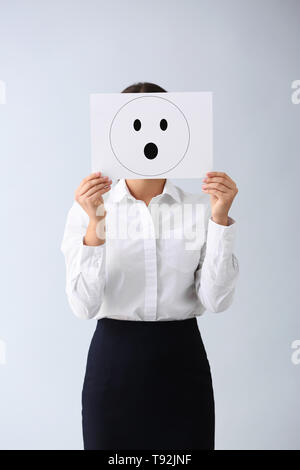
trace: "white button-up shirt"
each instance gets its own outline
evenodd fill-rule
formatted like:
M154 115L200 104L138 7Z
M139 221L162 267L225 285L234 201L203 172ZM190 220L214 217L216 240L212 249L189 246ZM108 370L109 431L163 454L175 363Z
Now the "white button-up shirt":
M98 246L86 246L83 242L89 220L88 215L76 201L69 211L61 248L64 254L66 263L66 291L69 303L75 315L84 319L98 319L105 317L128 320L143 320L152 321L185 319L200 315L206 310L220 312L228 308L232 303L239 270L237 259L233 252L236 229L236 222L230 217L228 226L217 225L211 218L209 198L206 194L195 194L187 193L167 179L162 193L152 198L148 206L143 201L137 200L130 193L125 180L121 179L104 197L106 214L105 223L105 244Z

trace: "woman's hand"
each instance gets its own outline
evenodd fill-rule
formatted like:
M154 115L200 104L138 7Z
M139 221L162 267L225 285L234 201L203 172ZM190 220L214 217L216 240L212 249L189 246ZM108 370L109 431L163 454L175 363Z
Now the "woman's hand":
M110 190L112 181L110 180L108 176L104 176L99 172L91 174L83 179L79 186L75 192L75 199L81 206L89 216L90 220L94 220L97 221L104 215L104 211L99 210L99 206L103 206L104 210L104 203L102 195Z
M228 213L233 201L235 197L238 192L238 189L235 183L226 173L222 172L208 172L206 177L203 181L202 190L210 195L210 199L212 212L212 220L216 223L222 225L228 225Z
M99 172L90 175L84 178L75 192L75 199L89 216L89 223L86 234L84 238L84 244L92 246L97 246L102 244L105 242L104 233L104 227L100 226L99 221L100 223L106 214L102 195L110 190L112 181L108 176L104 176ZM97 234L101 229L101 236Z

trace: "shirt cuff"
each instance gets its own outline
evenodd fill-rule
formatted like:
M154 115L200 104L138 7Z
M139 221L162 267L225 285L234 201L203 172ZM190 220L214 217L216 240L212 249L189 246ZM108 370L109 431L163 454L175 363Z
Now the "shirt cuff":
M106 243L96 246L89 246L84 244L82 239L82 242L78 259L78 265L77 267L79 272L83 272L86 274L90 274L95 275L99 270L104 263L105 259L106 249Z
M206 245L206 254L226 257L232 255L236 236L236 221L230 217L228 217L228 221L229 225L225 226L216 223L209 217L207 238Z

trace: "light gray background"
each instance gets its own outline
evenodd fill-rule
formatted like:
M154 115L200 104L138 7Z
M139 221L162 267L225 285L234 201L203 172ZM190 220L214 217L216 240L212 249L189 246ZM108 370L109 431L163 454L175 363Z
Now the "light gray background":
M240 190L231 212L239 225L236 252L240 262L240 277L234 304L226 313L205 315L199 321L212 369L216 403L216 445L218 449L300 449L300 414L299 401L300 367L291 363L291 342L300 337L299 320L299 138L300 106L291 103L291 82L300 78L300 0L150 0L109 0L44 0L0 0L0 77L7 85L7 104L0 107L1 201L1 299L0 338L7 344L7 364L0 366L0 448L5 449L78 449L82 448L80 399L87 350L96 323L80 321L73 316L66 302L64 262L59 249L67 211L71 205L75 188L90 169L89 92L117 92L137 80L154 81L171 91L214 91L214 133L215 169L226 171L237 183ZM200 191L202 181L174 181L189 191Z

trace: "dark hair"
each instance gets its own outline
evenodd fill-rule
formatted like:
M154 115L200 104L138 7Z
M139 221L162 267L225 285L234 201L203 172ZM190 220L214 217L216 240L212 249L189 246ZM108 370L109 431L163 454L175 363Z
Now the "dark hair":
M148 93L163 92L167 92L166 90L159 86L155 84L147 82L139 82L129 86L122 91L122 93Z

